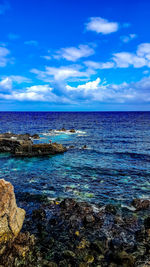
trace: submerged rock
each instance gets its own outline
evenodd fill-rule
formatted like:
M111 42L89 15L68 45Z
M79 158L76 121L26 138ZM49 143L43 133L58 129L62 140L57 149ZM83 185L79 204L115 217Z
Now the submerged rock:
M25 216L25 211L22 209L17 207L15 198L14 189L11 183L4 181L6 180L1 179L0 182L0 243L6 243L6 242L14 239L19 233L22 227Z

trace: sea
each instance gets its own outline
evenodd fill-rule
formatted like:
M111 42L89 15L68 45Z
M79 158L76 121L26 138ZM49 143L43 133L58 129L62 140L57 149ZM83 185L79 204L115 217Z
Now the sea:
M86 201L95 204L106 204L110 203L125 206L129 204L134 198L140 198L144 199L149 198L150 194L150 112L0 112L0 132L24 133L39 134L41 138L33 142L49 143L49 140L60 143L67 147L68 151L63 154L29 158L17 158L8 153L0 153L0 178L9 181L13 184L17 199L23 193L30 195L36 195L45 196L49 199L75 198L80 201ZM73 128L77 131L73 134L68 131ZM67 131L58 132L60 128L65 128ZM82 147L86 145L85 149Z

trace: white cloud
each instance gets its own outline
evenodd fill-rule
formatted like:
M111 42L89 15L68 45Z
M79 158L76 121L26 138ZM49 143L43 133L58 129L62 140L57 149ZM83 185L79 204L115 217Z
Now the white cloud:
M45 84L47 85L37 85L29 87L28 87L22 92L20 92L14 91L10 96L11 99L14 99L22 101L26 100L35 101L47 101L47 97L53 96L51 94L52 89L49 85ZM55 97L54 95L53 97Z
M116 67L123 68L127 68L132 65L136 68L140 68L147 65L146 59L144 57L140 57L132 53L126 52L119 52L121 53L116 53L113 55L113 59L116 64Z
M85 84L79 85L76 87L74 87L67 85L66 88L69 93L69 96L73 99L82 99L86 103L91 102L120 103L130 103L134 102L137 103L141 103L150 102L150 77L147 77L137 82L133 82L128 84L125 81L121 84L110 84L103 82L101 82L100 78L98 78L94 81L89 82Z
M79 85L76 87L72 87L68 85L66 87L67 90L70 91L74 90L77 91L82 91L82 90L86 92L87 91L96 90L98 89L98 85L99 85L101 80L99 79L101 78L97 78L95 81L91 81L81 85Z
M44 85L36 85L19 90L13 90L9 92L7 92L7 95L5 92L1 92L0 95L0 99L10 100L23 101L30 101L34 102L35 101L46 102L55 103L60 104L58 103L64 104L68 103L69 104L73 102L64 96L59 96L52 92L53 88L52 88L47 84Z
M7 48L3 47L0 47L0 67L5 67L7 64L8 60L9 60L7 56L11 53L10 52Z
M53 87L52 89L49 85L45 84L47 85L37 85L25 88L28 90L26 91L30 93L33 92L35 93L39 92L44 93L42 92L46 93L52 91Z
M5 77L7 76L2 77L2 80L0 82L0 92L6 93L8 91L12 91L13 87L17 85L15 84L27 83L31 82L31 80L25 77L21 76L9 75L11 76L9 76Z
M114 62L104 62L106 63L101 62L87 61L84 62L84 63L88 68L99 69L109 69L114 67Z
M136 38L137 38L137 35L135 34L130 34L126 36L122 36L119 38L123 41L121 42L127 43Z
M110 22L106 19L99 17L92 17L88 20L90 21L86 24L86 29L89 31L94 31L98 33L104 34L108 34L118 31L119 27L119 24L116 22Z
M150 43L142 43L137 47L137 51L134 53L124 51L122 52L114 53L110 61L106 62L105 62L85 61L84 63L88 68L92 70L101 69L121 68L127 68L131 66L132 66L135 68L141 68L145 66L150 67Z
M24 83L29 83L32 81L30 79L23 76L15 75L10 75L9 78L13 81L11 82L15 82L19 84Z
M29 83L32 81L30 79L23 76L15 75L12 75L8 76L3 76L2 79L1 83L5 82L4 83L6 82L4 81L11 82L11 84L14 83L18 84L25 83Z
M38 75L37 76L37 77L42 80L46 82L53 82L51 81L61 82L70 79L74 78L87 77L92 73L93 73L93 71L85 72L80 70L81 66L77 65L72 65L70 66L63 66L56 68L58 67L49 67L47 66L44 71L41 71L37 69L32 69L31 72Z
M146 77L141 80L137 82L127 83L126 82L119 84L108 84L105 80L103 83L99 77L93 81L86 82L85 84L78 84L77 86L63 85L64 88L57 88L58 84L57 86L52 88L49 84L39 85L35 85L21 89L16 90L16 89L11 88L11 83L9 86L9 81L5 80L3 83L3 87L6 87L6 90L1 91L0 96L1 99L9 100L26 101L38 101L54 103L69 104L79 104L79 100L80 101L87 104L94 103L138 103L150 103L150 77ZM61 94L59 93L62 89Z
M7 77L8 78L6 78L1 81L0 82L0 91L7 90L11 90L12 88L12 80L11 79Z
M139 45L137 50L137 54L139 57L143 57L148 60L150 61L150 43L143 43Z
M73 47L63 48L58 51L56 55L53 56L58 59L63 58L69 61L73 61L74 62L83 57L88 57L94 54L95 53L94 49L90 47L87 45L80 45L76 48L77 47Z

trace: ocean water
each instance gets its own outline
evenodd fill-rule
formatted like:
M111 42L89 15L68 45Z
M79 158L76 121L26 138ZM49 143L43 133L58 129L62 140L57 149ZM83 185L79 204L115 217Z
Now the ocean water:
M94 203L115 203L123 205L127 205L133 198L149 198L150 194L150 112L0 112L0 132L27 133L33 134L38 133L41 137L40 142L49 142L50 139L66 146L75 146L65 153L60 155L42 157L26 158L15 158L8 153L0 154L0 177L5 179L13 184L15 188L16 197L23 193L46 195L51 199L69 197L87 201ZM61 132L56 131L63 127L69 129L73 128L77 130L77 133ZM82 149L83 145L87 145L87 149Z

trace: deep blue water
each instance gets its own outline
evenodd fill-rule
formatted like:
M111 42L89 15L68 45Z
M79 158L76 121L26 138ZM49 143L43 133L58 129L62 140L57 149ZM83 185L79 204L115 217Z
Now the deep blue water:
M28 192L34 194L45 194L51 198L73 197L95 203L114 203L126 204L134 198L148 198L150 195L150 112L78 112L74 113L68 112L0 112L0 132L28 133L32 134L36 133L40 134L41 138L40 142L48 142L49 139L63 144L67 146L73 145L76 147L60 155L35 158L15 158L8 154L0 154L0 177L12 182L15 188L16 196L21 192ZM50 129L59 129L63 127L69 129L74 128L78 130L76 134L65 133L49 132ZM83 150L81 149L86 143L87 149Z

